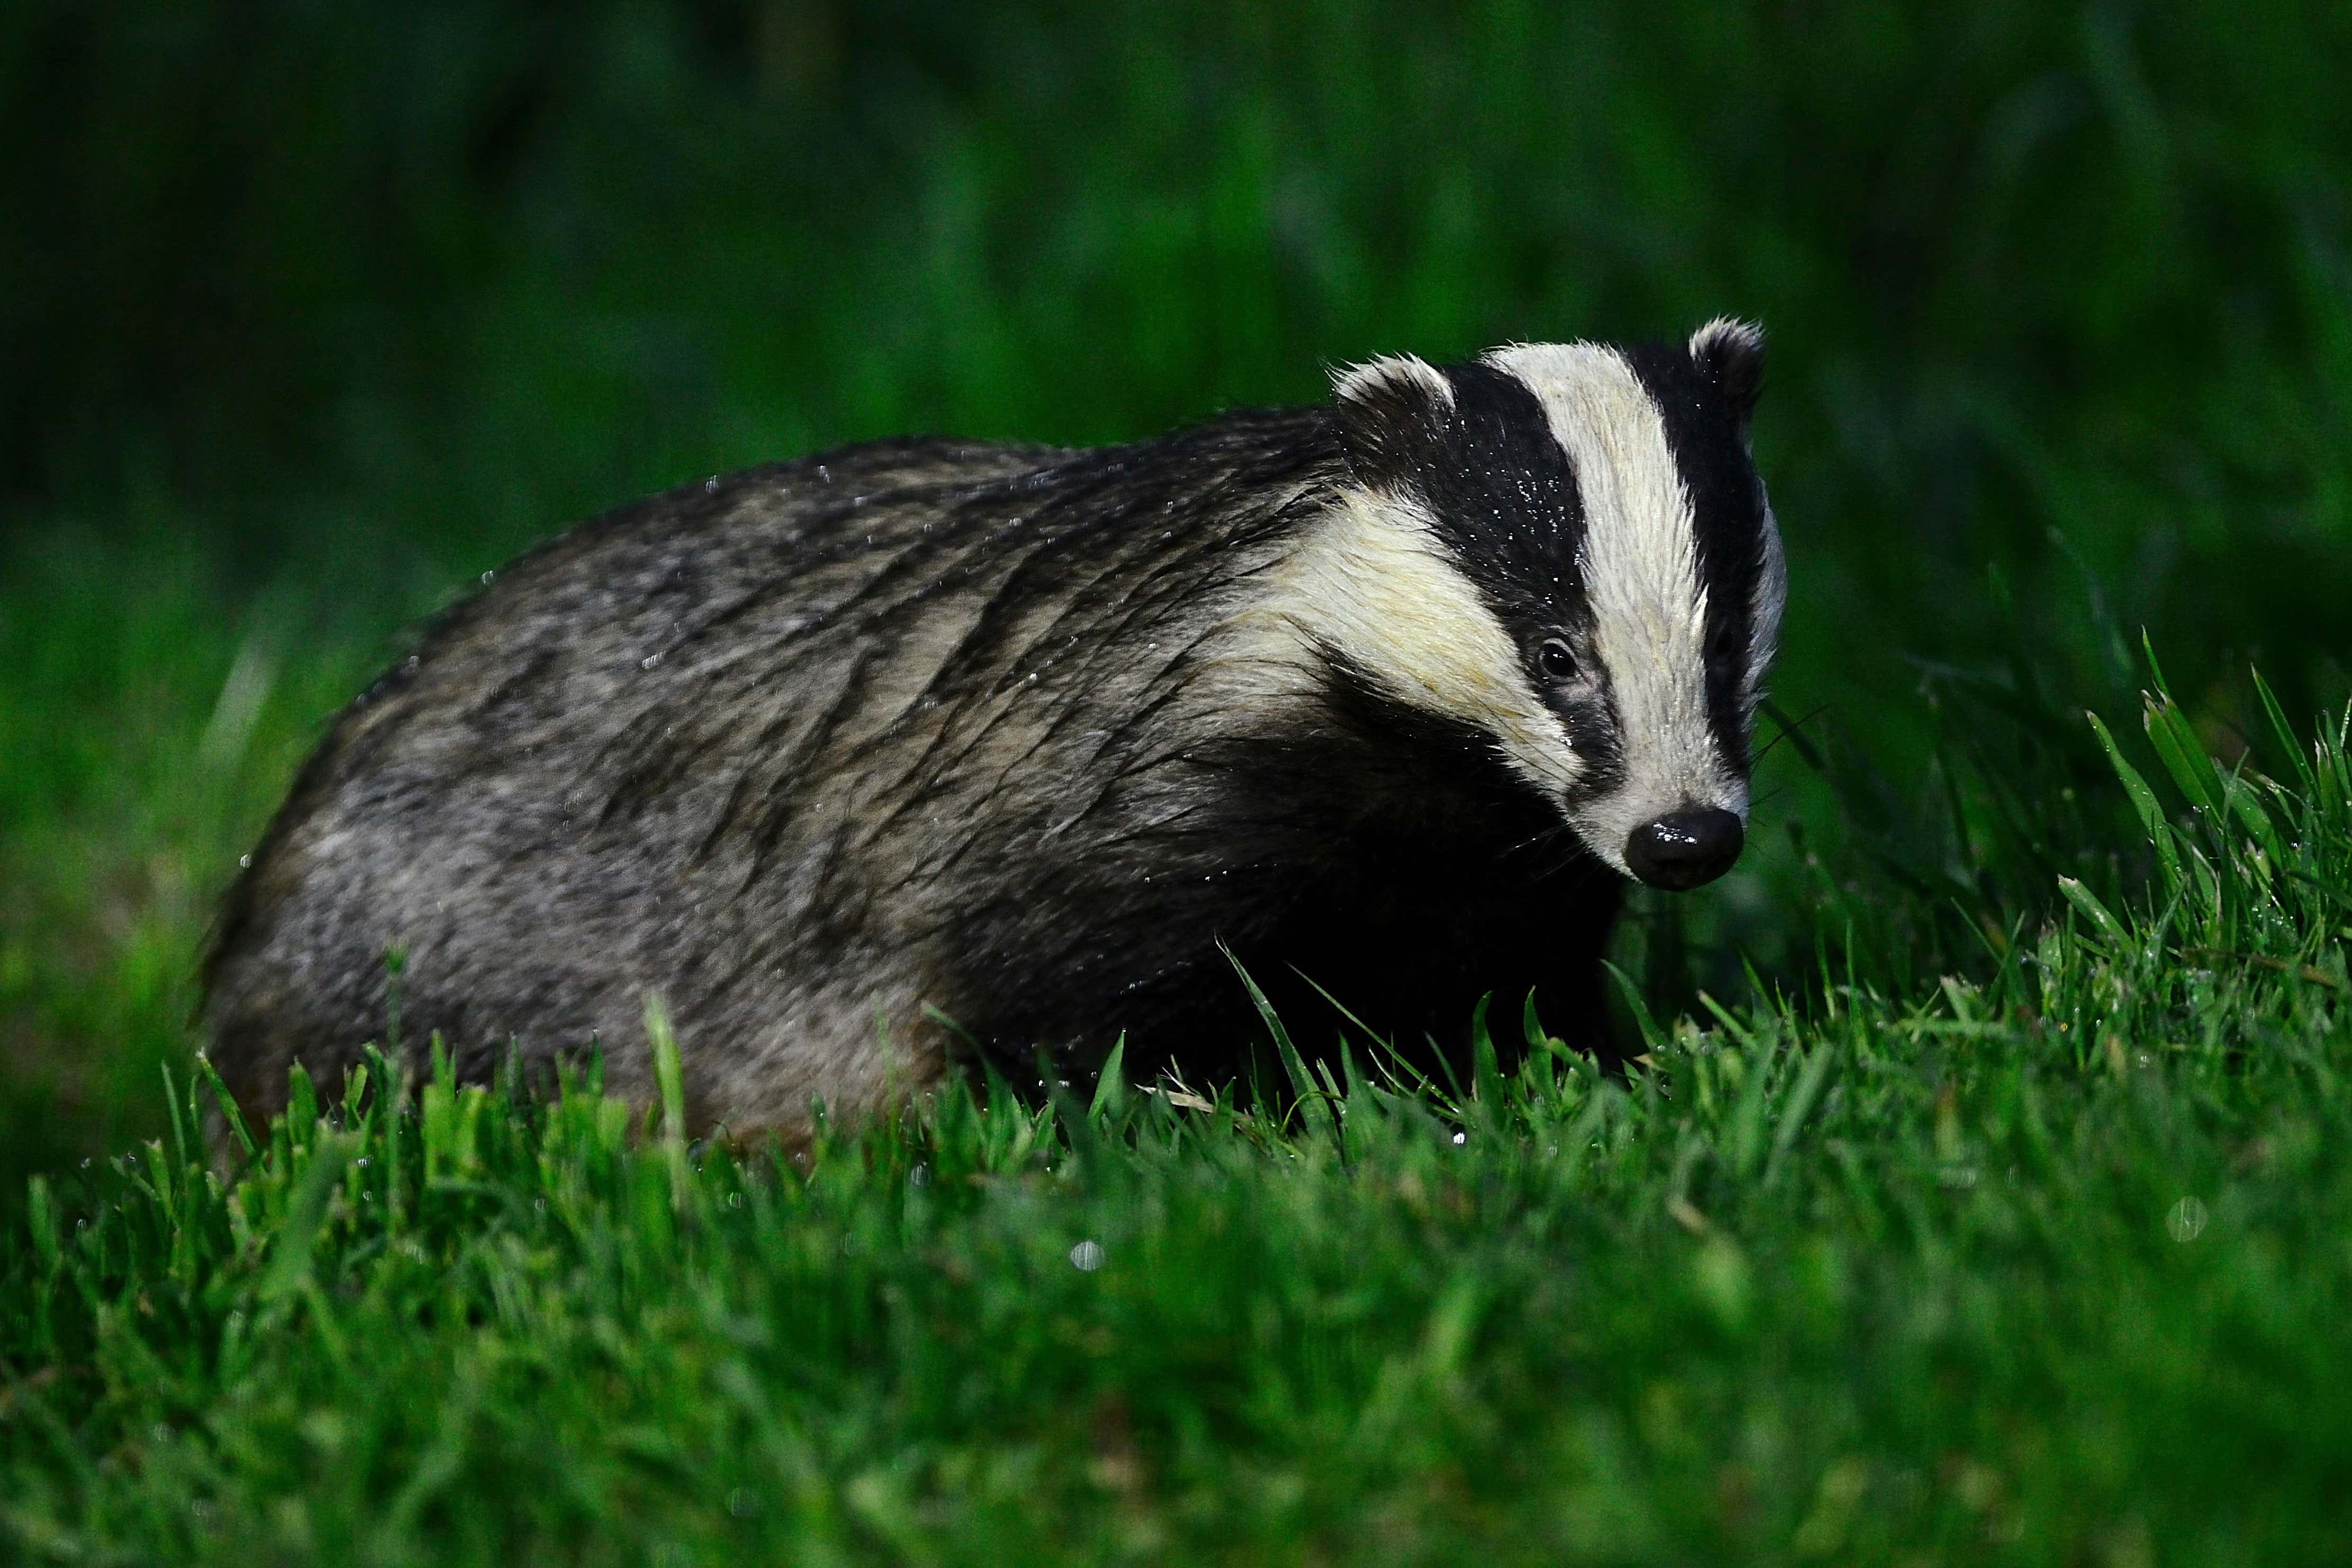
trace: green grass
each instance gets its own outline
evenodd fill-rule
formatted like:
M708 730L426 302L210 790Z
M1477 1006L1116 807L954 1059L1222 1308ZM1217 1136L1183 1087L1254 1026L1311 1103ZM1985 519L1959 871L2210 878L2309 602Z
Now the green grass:
M561 16L517 0L27 0L0 10L0 1560L562 1560L1100 1558L2135 1563L2330 1560L2347 1513L2346 821L2341 753L2282 737L2249 666L2300 716L2352 695L2352 9L2337 5L1723 5L1697 1L971 5L965 0L584 0ZM1616 952L1655 1034L1646 1074L1612 1086L1542 1053L1530 1078L1398 1096L1357 1084L1283 1121L1145 1101L1040 1117L954 1100L926 1123L840 1134L804 1166L673 1145L581 1087L559 1107L375 1080L349 1127L298 1120L230 1186L188 1166L194 960L215 900L322 725L437 604L530 539L654 486L861 436L929 429L1080 442L1144 435L1222 405L1318 396L1323 362L1530 338L1675 332L1724 309L1762 317L1774 337L1757 444L1790 543L1793 591L1776 699L1799 727L1764 759L1748 859L1717 888L1637 904ZM2136 724L2147 632L2179 698Z
M0 604L0 882L11 890L0 907L0 1216L19 1208L25 1176L127 1146L163 1127L155 1087L161 1064L185 1065L191 1052L195 952L215 897L313 738L312 716L331 711L369 675L366 654L289 594L255 598L232 620L216 608L224 594L216 564L184 539L157 540L140 552L107 550L69 537L21 553Z
M371 1071L324 1116L307 1086L234 1180L205 1168L196 1133L209 1091L181 1083L168 1134L78 1179L41 1183L0 1240L0 1528L30 1562L1011 1561L2293 1563L2331 1561L2352 1531L2352 768L2340 729L2305 751L2284 784L2214 768L2168 700L2145 726L2167 768L2155 787L2119 760L2158 872L2146 903L2114 908L2071 883L2067 916L2004 941L1986 976L1895 997L1833 977L1814 1006L1753 1006L1651 1031L1647 1069L1612 1082L1540 1034L1528 1071L1415 1089L1293 1068L1300 1092L1280 1115L1118 1090L1034 1113L958 1091L901 1124L827 1134L802 1158L684 1145L677 1101L639 1115L576 1081L554 1102Z

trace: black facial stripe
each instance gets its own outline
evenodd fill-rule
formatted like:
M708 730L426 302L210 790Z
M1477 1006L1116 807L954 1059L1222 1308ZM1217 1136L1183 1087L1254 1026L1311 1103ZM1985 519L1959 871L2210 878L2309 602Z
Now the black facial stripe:
M1556 436L1540 399L1521 379L1481 361L1444 369L1456 398L1433 465L1416 482L1456 563L1502 624L1523 634L1529 681L1547 695L1584 768L1572 793L1579 801L1601 798L1622 787L1626 774L1622 719L1605 669L1591 664L1591 685L1554 694L1533 664L1544 632L1565 631L1580 661L1591 660L1591 612L1580 569L1588 520L1571 459Z
M1599 799L1615 791L1623 785L1626 772L1622 737L1622 718L1604 671L1596 689L1589 695L1554 698L1552 705L1568 733L1571 746L1583 764L1583 771L1570 794L1571 804Z
M1584 768L1574 794L1585 800L1622 789L1626 772L1622 719L1605 670L1592 658L1592 614L1580 570L1588 522L1571 458L1553 432L1543 402L1521 379L1483 361L1444 367L1441 371L1454 394L1450 406L1419 381L1388 379L1341 402L1340 417L1350 464L1360 483L1408 494L1424 504L1445 554L1517 644L1525 676L1557 713ZM1542 641L1563 632L1585 671L1583 679L1558 688L1538 667Z
M1553 437L1542 404L1523 382L1490 366L1476 362L1448 367L1444 372L1455 392L1454 407L1435 433L1427 463L1418 466L1411 480L1437 521L1440 539L1485 601L1505 626L1583 627L1590 620L1577 567L1587 520L1569 456Z
M1744 771L1748 755L1748 720L1741 696L1748 672L1754 591L1762 570L1765 543L1763 495L1741 431L1721 392L1700 372L1682 345L1640 342L1620 350L1662 413L1667 444L1691 499L1700 584L1706 593L1706 677L1710 726L1726 763Z

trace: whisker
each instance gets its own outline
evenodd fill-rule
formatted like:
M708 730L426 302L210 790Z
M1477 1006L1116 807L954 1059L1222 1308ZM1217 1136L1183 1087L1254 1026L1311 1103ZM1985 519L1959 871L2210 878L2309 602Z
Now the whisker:
M1827 711L1827 702L1818 705L1801 718L1792 720L1781 710L1769 701L1761 704L1761 710L1779 726L1777 734L1751 758L1751 767L1759 762L1784 739L1794 741L1799 753L1808 765L1819 769L1822 765L1820 756L1799 732Z
M1539 882L1559 875L1575 866L1580 859L1580 851L1572 849L1553 864L1536 873L1532 880Z
M1542 847L1570 831L1571 824L1562 821L1550 825L1526 840L1507 847L1498 853L1498 858L1507 858L1525 851Z

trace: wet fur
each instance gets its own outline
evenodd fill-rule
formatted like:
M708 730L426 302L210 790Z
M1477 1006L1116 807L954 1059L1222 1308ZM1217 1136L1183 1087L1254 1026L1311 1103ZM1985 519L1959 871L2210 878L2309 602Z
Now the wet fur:
M1550 1028L1587 1045L1606 1042L1597 963L1622 886L1471 729L1409 710L1343 659L1302 657L1253 612L1349 476L1332 410L1237 413L1156 443L1087 451L924 442L873 444L679 488L609 515L509 565L339 717L230 895L205 976L214 1060L249 1117L280 1107L293 1062L331 1085L387 1028L386 948L403 949L402 1032L411 1051L437 1033L467 1078L487 1077L512 1045L530 1066L601 1044L614 1088L651 1093L644 998L662 992L677 1027L697 1126L800 1128L814 1097L855 1115L923 1088L978 1052L1024 1077L1040 1046L1082 1074L1125 1032L1130 1071L1218 1077L1254 1050L1258 1023L1220 945L1250 967L1310 1051L1333 1040L1339 1019L1298 971L1400 1041L1459 1043L1476 998L1491 990L1510 1011L1532 984Z

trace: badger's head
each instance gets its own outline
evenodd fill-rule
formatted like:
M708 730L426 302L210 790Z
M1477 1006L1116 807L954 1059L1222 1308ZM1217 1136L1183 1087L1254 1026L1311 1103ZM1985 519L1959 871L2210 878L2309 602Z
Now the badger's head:
M1718 319L1678 345L1521 345L1441 369L1412 358L1378 359L1336 377L1338 421L1350 482L1300 565L1316 639L1328 653L1390 698L1486 736L1511 771L1556 806L1594 856L1654 886L1684 890L1711 881L1733 864L1744 843L1752 721L1778 633L1786 579L1772 516L1748 452L1748 425L1761 378L1761 332L1747 324Z

